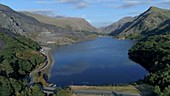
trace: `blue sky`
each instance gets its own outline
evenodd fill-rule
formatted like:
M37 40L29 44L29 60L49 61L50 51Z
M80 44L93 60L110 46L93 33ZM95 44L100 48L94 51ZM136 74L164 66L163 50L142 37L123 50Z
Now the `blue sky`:
M138 15L143 12L147 10L150 6L156 6L161 8L170 9L170 0L0 0L0 3L4 4L18 11L30 11L35 12L41 14L52 16L63 16L76 17L80 17L84 18L88 21L93 25L97 27L105 26L110 24L126 16L134 16Z

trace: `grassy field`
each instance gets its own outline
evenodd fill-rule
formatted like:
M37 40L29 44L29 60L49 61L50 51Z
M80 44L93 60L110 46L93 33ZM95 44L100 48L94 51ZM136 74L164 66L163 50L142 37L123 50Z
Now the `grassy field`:
M129 85L115 86L70 86L73 91L76 90L100 90L111 91L122 92L126 92L130 93L139 94L142 96L146 96L152 94L153 87L149 85L145 84L140 84L142 85Z

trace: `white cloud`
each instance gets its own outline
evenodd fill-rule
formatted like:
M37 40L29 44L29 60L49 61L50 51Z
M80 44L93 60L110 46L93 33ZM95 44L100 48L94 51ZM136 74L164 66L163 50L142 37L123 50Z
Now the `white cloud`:
M80 9L85 8L89 6L89 3L85 0L58 0L59 3L71 4L75 6L74 7L77 9Z
M170 6L170 0L165 0L163 1L159 4L164 5L166 6L166 5ZM169 6L169 8L170 8L170 7Z
M88 4L85 2L78 2L80 3L76 4L75 8L80 9L88 7Z
M64 3L77 3L83 1L81 0L58 0L59 2Z
M48 1L44 0L40 0L35 2L38 4L54 4L58 2L55 0L50 0Z
M135 7L135 6L147 4L149 2L145 2L141 0L142 1L138 0L121 0L123 1L119 4L113 4L115 3L106 5L109 7L118 8L122 9ZM118 2L118 1L117 0L117 2Z
M85 0L85 1L94 3L103 2L112 2L117 0Z
M154 6L155 5L162 6L160 5L164 6L168 6L169 5L170 7L170 0L37 0L36 3L41 4L54 4L58 3L67 4L74 5L72 6L76 9L80 9L85 8L92 5L96 3L101 3L105 6L107 7L118 8L123 9L127 8L131 8L142 5Z

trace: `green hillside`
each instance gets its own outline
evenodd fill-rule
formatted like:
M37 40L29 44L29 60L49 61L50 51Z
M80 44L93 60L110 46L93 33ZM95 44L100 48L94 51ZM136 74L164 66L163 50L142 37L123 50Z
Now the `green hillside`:
M170 35L157 35L153 36L150 36L143 39L134 46L129 50L129 55L131 59L140 64L144 67L149 71L149 75L144 79L145 83L148 83L154 86L156 86L155 89L156 96L169 96L170 94L170 75Z
M156 33L154 32L159 33L161 32L159 30L165 29L164 27L170 26L167 24L169 24L170 16L170 10L163 9L155 7L150 7L149 9L137 17L136 18L135 20L130 23L132 24L130 24L121 30L121 31L118 35L116 34L118 37L127 37L125 38L135 39L147 36ZM114 30L113 33L110 34L114 34ZM156 30L158 31L155 31Z
M39 65L45 61L45 56L44 56L39 52L40 46L39 44L31 40L21 36L16 35L12 33L8 30L2 31L5 29L1 29L0 36L0 43L3 42L5 43L3 44L5 45L1 46L0 55L0 93L1 96L9 96L22 94L23 95L30 95L35 93L31 91L28 87L28 83L26 78L32 70L34 70L35 67ZM38 91L40 87L37 86L39 85L35 85L36 90L37 88L37 93L41 92L42 91ZM33 86L32 88L34 88ZM9 33L6 33L7 32Z
M132 39L136 38L138 35L138 39L142 37L144 39L140 39L139 42L130 49L128 54L129 54L130 59L138 63L148 70L149 72L148 76L144 79L144 82L152 85L155 86L155 91L154 89L155 95L156 96L169 96L170 94L170 47L170 11L168 10L160 9L155 7L151 7L149 10L139 16L138 18L141 22L136 23L136 25L132 26L125 32L120 35L122 35ZM141 16L143 19L144 20L140 20ZM131 32L129 30L133 31L134 32L129 33ZM138 31L138 33L136 32L135 31Z

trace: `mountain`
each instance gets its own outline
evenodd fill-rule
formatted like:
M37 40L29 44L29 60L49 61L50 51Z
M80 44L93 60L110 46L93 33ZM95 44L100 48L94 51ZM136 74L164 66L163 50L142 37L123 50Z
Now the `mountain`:
M43 23L40 22L33 18L21 13L15 11L7 6L0 4L0 27L8 29L11 31L15 33L20 33L18 34L24 35L29 32L45 32L50 31L54 32L54 30L59 31L65 31L63 30L55 27L55 26Z
M133 21L133 23L122 32L119 36L124 36L124 37L133 39L137 37L141 37L136 39L140 39L133 47L129 49L128 54L130 59L136 62L142 66L147 70L148 70L148 75L144 78L143 82L157 87L154 88L154 95L157 96L169 96L170 90L170 86L169 88L170 83L170 79L166 79L170 77L167 73L170 73L170 60L169 56L170 50L170 10L167 10L154 7L150 7L147 11L140 15L137 19Z
M78 31L82 30L83 31L94 32L98 32L98 30L94 27L92 25L91 26L89 22L82 18L70 17L63 17L61 16L51 17L38 14L29 12L21 12L27 15L35 18L39 21L45 23L55 25L62 28L74 31Z
M143 81L144 81L144 83L150 84L153 86L157 86L157 89L162 89L158 92L159 91L155 91L156 96L169 96L170 94L166 94L170 92L170 87L168 87L170 84L170 80L166 78L170 78L168 77L170 76L165 74L170 73L170 60L169 56L170 50L170 19L169 19L165 21L156 28L150 31L142 32L142 36L143 34L145 38L140 39L128 52L129 58L144 67L149 72L148 74Z
M77 32L76 33L71 30L66 29L59 27L56 26L51 24L47 24L39 21L32 17L31 17L19 12L17 12L7 6L0 4L0 27L3 28L7 29L12 32L18 34L23 35L27 37L31 38L36 41L43 44L50 43L56 43L60 45L63 44L67 44L71 43L88 39L91 39L91 36L88 36L83 33Z
M149 9L140 15L127 27L118 35L127 37L130 36L134 37L136 36L140 36L141 34L145 36L150 34L151 31L153 35L153 30L158 30L162 27L159 26L163 26L168 24L167 21L170 22L168 21L170 18L170 10L163 9L155 7L150 7Z
M121 32L121 30L125 28L126 27L131 24L131 22L136 18L134 17L125 17L116 22L106 27L102 27L101 30L102 33L108 34L115 35Z
M45 95L42 90L42 84L38 81L34 81L32 85L31 79L34 79L30 74L36 68L40 67L40 65L45 64L47 58L40 52L41 47L40 44L44 44L53 42L60 45L63 44L67 44L83 40L90 39L91 37L92 36L88 36L83 33L75 32L55 26L56 25L47 24L40 22L34 18L19 12L17 12L7 6L0 4L0 96L32 96L36 94L38 96L45 96ZM36 40L38 42L36 42L32 40Z

